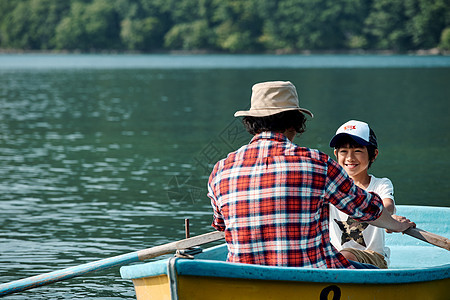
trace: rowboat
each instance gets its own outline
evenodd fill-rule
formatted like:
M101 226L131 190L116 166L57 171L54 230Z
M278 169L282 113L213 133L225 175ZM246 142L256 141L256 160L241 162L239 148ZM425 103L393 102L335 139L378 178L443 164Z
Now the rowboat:
M168 257L160 260L120 267L121 278L133 280L137 300L148 299L199 299L357 299L450 299L450 251L435 246L410 236L395 233L387 235L386 242L391 250L391 263L389 269L367 269L363 270L345 269L322 269L287 267L278 267L232 263L226 262L227 248L225 244L220 244L204 250L199 254L187 258L181 257ZM398 205L397 213L413 220L419 227L449 239L450 208Z

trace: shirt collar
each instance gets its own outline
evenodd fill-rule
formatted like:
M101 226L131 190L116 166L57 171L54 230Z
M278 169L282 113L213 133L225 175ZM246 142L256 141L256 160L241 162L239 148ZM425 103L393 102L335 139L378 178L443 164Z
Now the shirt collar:
M288 142L290 143L289 139L283 134L281 133L269 131L266 131L255 135L250 142L251 143L258 142L256 141L263 140L271 140L281 142Z

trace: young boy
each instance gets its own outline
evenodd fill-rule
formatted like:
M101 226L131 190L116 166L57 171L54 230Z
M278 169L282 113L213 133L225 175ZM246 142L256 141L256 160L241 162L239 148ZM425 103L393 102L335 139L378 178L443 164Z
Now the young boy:
M384 209L392 215L395 211L395 207L392 182L387 178L377 178L372 175L368 174L368 170L378 155L378 149L377 140L375 134L368 124L360 121L351 120L340 126L335 135L330 142L330 147L334 147L334 153L339 163L353 180L355 184L369 192L373 192L379 195L383 202ZM385 245L385 229L364 223L357 222L330 204L330 237L332 245L344 255L349 260L372 264L380 268L388 268L390 251Z

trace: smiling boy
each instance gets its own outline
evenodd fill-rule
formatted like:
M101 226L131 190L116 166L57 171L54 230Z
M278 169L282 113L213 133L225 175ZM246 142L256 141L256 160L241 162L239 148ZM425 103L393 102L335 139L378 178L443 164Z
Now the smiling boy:
M384 209L392 215L395 211L395 207L392 182L387 178L378 178L368 173L368 170L376 158L379 152L378 150L377 139L375 134L368 124L360 121L351 120L340 126L335 135L330 142L330 147L334 147L334 153L339 163L353 180L355 184L369 192L373 192L379 195L383 203ZM385 245L385 230L366 223L361 223L354 220L331 204L330 207L330 237L332 245L342 253L347 259L364 263L372 264L380 268L388 268L390 250Z

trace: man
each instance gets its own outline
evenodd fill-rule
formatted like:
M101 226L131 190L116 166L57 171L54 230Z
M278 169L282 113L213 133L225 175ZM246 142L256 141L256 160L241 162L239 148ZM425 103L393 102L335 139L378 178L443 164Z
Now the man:
M254 136L250 143L233 152L215 165L208 182L208 192L214 212L213 227L220 231L225 231L225 237L228 247L228 262L283 266L301 266L323 268L365 268L363 264L350 262L331 245L328 231L329 207L330 203L356 220L387 228L396 233L416 225L405 218L384 213L381 200L376 194L368 193L356 186L341 167L327 155L316 150L300 147L293 143L294 136L305 131L306 114L313 117L310 111L300 107L296 90L291 82L274 81L255 84L252 89L251 106L250 111L238 111L235 116L244 116L243 122L247 130Z

